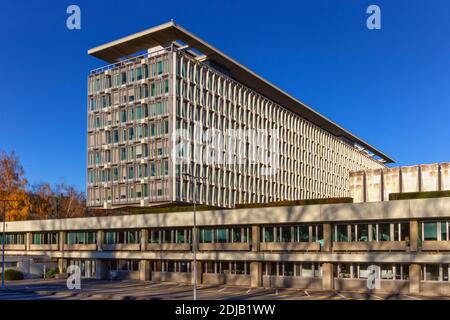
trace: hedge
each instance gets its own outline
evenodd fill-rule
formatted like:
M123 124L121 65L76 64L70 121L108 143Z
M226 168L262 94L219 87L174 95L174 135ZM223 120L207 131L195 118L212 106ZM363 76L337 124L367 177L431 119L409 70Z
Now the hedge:
M9 281L14 280L23 280L24 278L23 274L21 271L13 269L6 269L5 272L5 280ZM1 274L0 277L1 279Z
M419 192L397 193L390 193L389 196L389 200L401 200L418 199L435 198L446 197L450 197L450 191L431 191L427 192Z

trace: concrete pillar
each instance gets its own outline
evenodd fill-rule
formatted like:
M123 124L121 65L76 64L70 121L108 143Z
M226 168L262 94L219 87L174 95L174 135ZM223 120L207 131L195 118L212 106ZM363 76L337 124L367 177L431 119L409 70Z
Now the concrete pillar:
M147 229L141 229L140 235L140 243L141 251L146 251L147 246L148 242L149 234Z
M58 270L60 274L62 274L66 272L67 264L67 260L62 258L59 258L58 261Z
M321 250L324 252L331 252L332 248L332 228L331 224L327 223L324 223L323 226L323 245Z
M147 260L140 260L139 263L139 279L142 281L150 281L151 279L151 261Z
M254 251L259 251L260 249L260 242L261 236L260 234L261 230L260 226L256 225L255 225L251 227L252 236L251 237L252 241L251 250Z
M60 231L58 237L59 247L59 251L64 251L64 247L65 241L66 232L64 231Z
M105 232L102 230L98 230L97 233L97 251L101 251L103 250L102 248L103 244L105 241Z
M410 264L409 269L409 293L412 294L419 294L420 292L421 271L421 266L418 264Z
M28 251L30 250L30 246L32 243L32 234L31 232L27 232L25 235L25 250Z
M201 284L202 282L203 267L203 263L201 261L197 261L197 285ZM194 272L193 274L194 268L194 261L191 262L192 280L192 284L194 284Z
M107 271L107 266L106 261L98 259L97 258L96 263L95 278L98 280L106 279L108 278Z
M192 249L194 252L194 248L198 253L198 244L199 240L200 232L199 228L197 227L195 231L197 232L194 232L194 228L192 228Z
M250 269L251 283L251 287L262 287L262 262L256 261L252 261L254 262L250 262Z
M325 290L332 290L334 287L334 279L333 264L328 262L322 264L322 289Z
M418 251L419 239L419 224L417 220L411 220L410 223L410 250L411 252L415 252Z

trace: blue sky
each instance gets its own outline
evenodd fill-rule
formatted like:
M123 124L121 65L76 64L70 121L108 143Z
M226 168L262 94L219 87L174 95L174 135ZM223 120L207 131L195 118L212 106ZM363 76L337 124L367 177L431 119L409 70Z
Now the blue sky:
M384 1L345 0L273 1L112 1L3 1L0 5L1 69L0 150L15 150L21 159L31 183L63 181L85 189L86 139L86 78L89 70L104 65L102 61L86 55L89 48L173 19L179 24L384 152L396 159L398 165L450 161L450 37L450 2L446 0ZM366 9L371 3L381 6L382 30L366 29ZM66 7L75 3L81 7L81 30L70 31L66 27Z

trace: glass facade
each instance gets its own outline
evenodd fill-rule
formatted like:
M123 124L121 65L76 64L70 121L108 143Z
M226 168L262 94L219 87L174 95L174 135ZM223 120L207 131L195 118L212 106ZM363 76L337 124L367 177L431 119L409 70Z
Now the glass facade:
M277 242L281 243L292 242L319 242L323 244L323 225L285 225L283 226L265 226L261 227L261 242Z
M21 245L25 244L25 234L23 233L6 233L4 238L5 240L4 241L5 245ZM3 233L0 233L0 244L4 243L3 242Z
M410 233L409 226L409 222L385 223L379 222L381 223L339 224L334 225L333 241L338 242L357 242L380 241L380 242L387 241L409 241Z
M336 265L335 270L335 277L345 279L367 279L373 270L368 269L371 265L379 268L379 280L409 280L409 265L401 264L380 264L358 263L341 263Z
M199 242L202 243L247 243L251 242L251 228L247 227L232 227L230 228L201 228L199 234L200 232L200 237Z
M250 269L249 262L241 261L205 261L203 263L204 273L221 274L244 275L250 275Z
M65 243L70 245L77 244L96 244L96 232L93 232L90 231L86 232L67 232L66 235L66 241Z
M149 243L157 244L168 243L177 243L182 244L187 243L191 243L191 239L192 229L149 229L148 240Z
M105 244L136 244L140 243L140 232L136 230L132 231L106 231L105 234Z
M289 277L312 278L322 278L322 265L319 263L292 262L264 262L263 265L263 275L268 276L282 276Z
M47 232L45 233L32 233L32 244L40 245L44 245L50 244L54 245L58 244L58 236L59 236L57 232Z

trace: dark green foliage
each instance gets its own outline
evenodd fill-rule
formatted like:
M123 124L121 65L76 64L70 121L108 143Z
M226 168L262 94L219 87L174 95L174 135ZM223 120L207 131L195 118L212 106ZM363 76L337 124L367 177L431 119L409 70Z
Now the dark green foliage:
M5 280L9 281L14 280L23 280L24 278L23 274L21 271L12 269L6 269L5 272ZM0 277L1 279L1 274Z
M399 200L418 199L435 198L446 197L450 197L450 190L446 191L438 191L420 192L398 193L393 193L389 194L389 200Z

